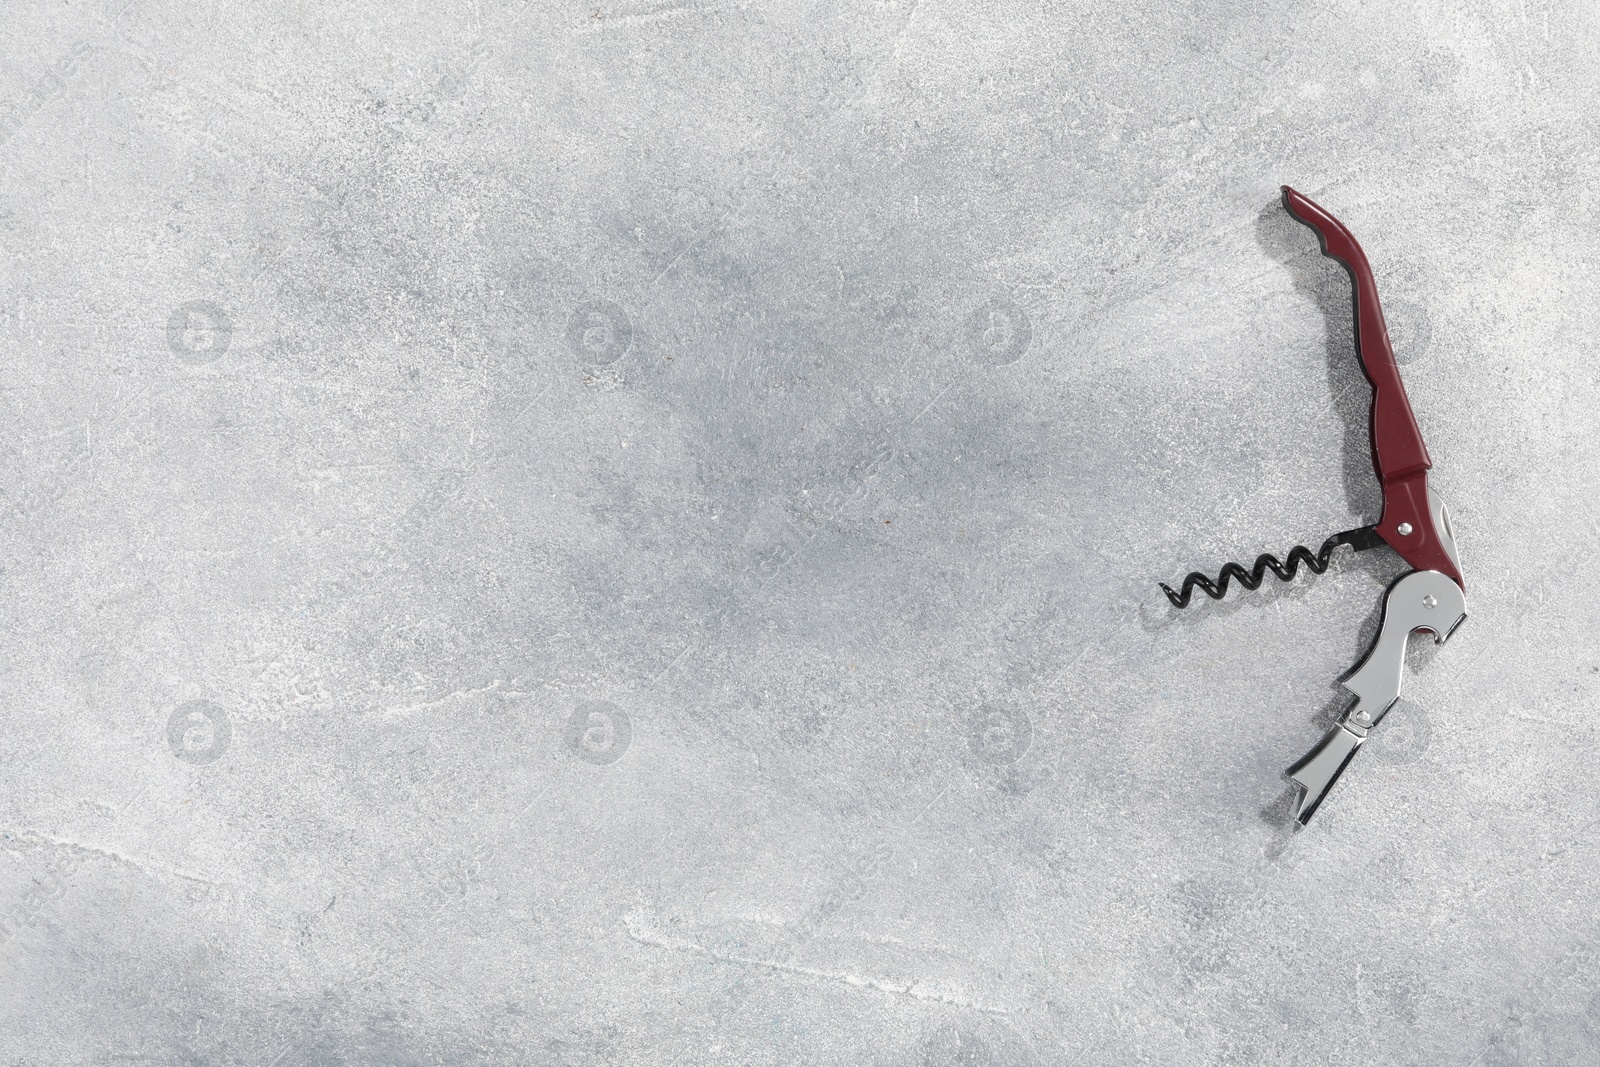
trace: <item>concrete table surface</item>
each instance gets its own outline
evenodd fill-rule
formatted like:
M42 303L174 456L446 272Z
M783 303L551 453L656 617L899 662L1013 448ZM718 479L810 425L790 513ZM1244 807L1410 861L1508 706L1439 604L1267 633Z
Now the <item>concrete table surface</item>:
M1474 3L653 2L295 3L11 0L0 30L0 1063L274 1065L1568 1064L1600 1061L1597 538L1600 8L1575 0ZM1406 694L1306 831L1291 832L1285 770L1346 704L1337 683L1371 641L1396 556L1342 553L1328 573L1175 612L1155 585L1377 519L1346 277L1277 201L1290 182L1347 223L1373 262L1405 378L1461 542L1471 618L1446 647L1414 637Z

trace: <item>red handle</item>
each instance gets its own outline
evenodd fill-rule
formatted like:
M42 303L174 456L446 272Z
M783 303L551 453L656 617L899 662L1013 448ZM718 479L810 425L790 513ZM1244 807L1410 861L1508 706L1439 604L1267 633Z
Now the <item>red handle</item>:
M1393 356L1372 270L1361 247L1341 222L1305 196L1284 185L1284 203L1291 215L1318 232L1324 254L1341 262L1351 274L1355 292L1356 346L1365 375L1374 389L1370 417L1370 437L1374 467L1384 492L1383 515L1376 528L1380 536L1416 569L1440 571L1464 587L1459 571L1432 523L1426 476L1432 464ZM1404 524L1410 532L1399 532Z

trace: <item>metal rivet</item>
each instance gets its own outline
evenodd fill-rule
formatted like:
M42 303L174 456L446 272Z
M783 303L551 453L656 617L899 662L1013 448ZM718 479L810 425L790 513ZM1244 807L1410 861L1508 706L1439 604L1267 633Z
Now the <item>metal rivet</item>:
M1364 723L1368 721L1370 717L1369 713L1365 711L1359 711L1356 716L1357 721Z
M1436 598L1430 594L1424 597L1422 602L1425 607L1430 609L1435 607L1438 602Z
M1397 528L1397 532L1402 536L1408 536L1413 532L1413 527L1408 523L1400 523Z

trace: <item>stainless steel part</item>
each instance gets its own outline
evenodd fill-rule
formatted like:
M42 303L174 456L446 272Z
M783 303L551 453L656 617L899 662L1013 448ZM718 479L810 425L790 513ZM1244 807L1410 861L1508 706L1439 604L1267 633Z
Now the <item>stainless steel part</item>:
M1446 552L1459 572L1461 569L1461 564L1447 508L1441 496L1430 487L1429 492L1429 508L1434 527Z
M1292 780L1305 789L1296 808L1295 820L1302 826L1307 825L1322 801L1357 750L1366 741L1366 731L1348 728L1343 722L1337 724L1298 762L1289 769L1288 773Z
M1466 618L1464 592L1452 580L1436 571L1412 571L1398 579L1386 593L1383 621L1376 642L1356 670L1343 682L1344 687L1356 695L1357 701L1311 751L1288 770L1289 778L1304 789L1294 818L1305 826L1364 740L1369 729L1378 723L1398 699L1402 688L1405 652L1409 634L1419 630L1433 633L1442 644ZM1443 511L1436 498L1430 501Z
M1402 685L1405 651L1409 634L1419 630L1434 633L1437 642L1443 643L1466 617L1464 593L1451 579L1436 571L1414 571L1403 576L1393 584L1386 595L1383 620L1376 642L1360 665L1343 683L1344 687L1356 695L1359 700L1345 715L1362 729L1376 725L1399 697Z

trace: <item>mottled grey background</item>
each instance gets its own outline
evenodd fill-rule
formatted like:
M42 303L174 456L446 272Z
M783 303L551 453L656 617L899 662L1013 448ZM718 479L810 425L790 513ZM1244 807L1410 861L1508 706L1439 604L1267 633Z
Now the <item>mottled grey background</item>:
M1592 3L1278 3L679 2L289 3L7 0L0 30L0 686L0 1063L37 1064L1351 1064L1567 1064L1600 1060L1596 541L1600 13ZM1276 201L1284 181L1326 204L1366 245L1461 541L1472 617L1445 649L1418 649L1406 695L1307 832L1291 834L1284 771L1343 705L1335 682L1365 647L1394 558L1346 556L1325 576L1177 614L1154 584L1376 519L1345 278Z

